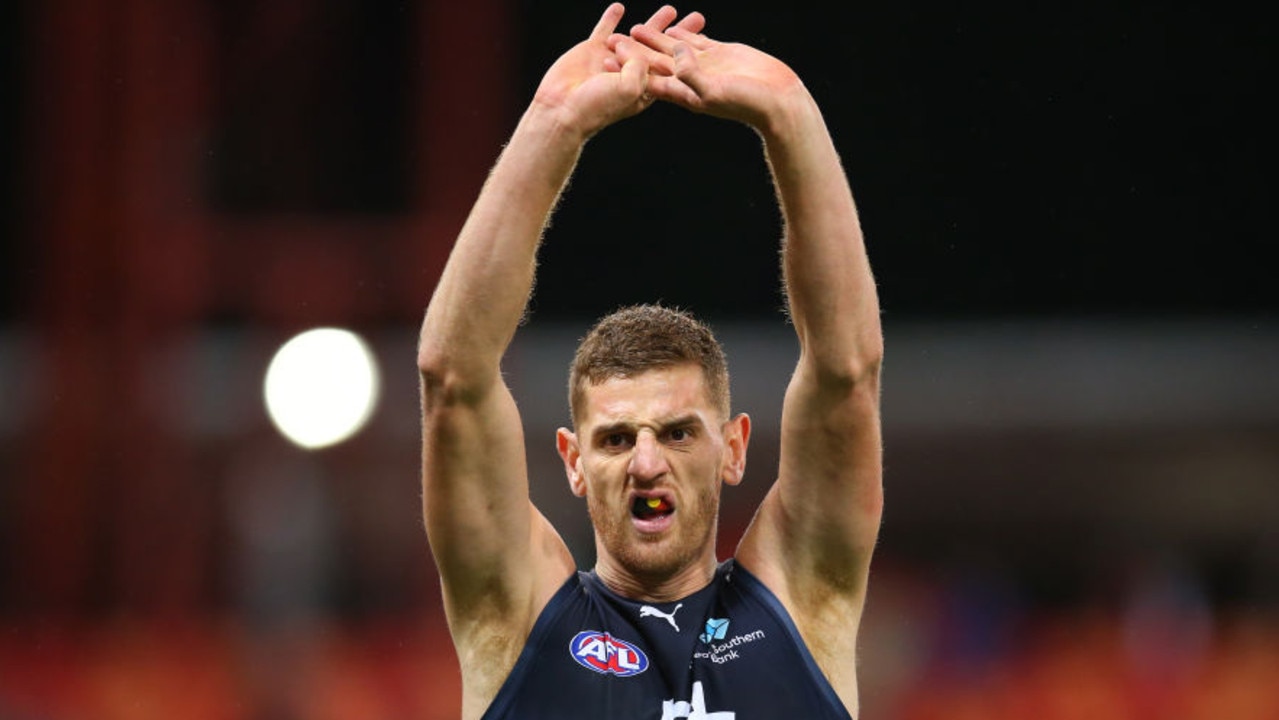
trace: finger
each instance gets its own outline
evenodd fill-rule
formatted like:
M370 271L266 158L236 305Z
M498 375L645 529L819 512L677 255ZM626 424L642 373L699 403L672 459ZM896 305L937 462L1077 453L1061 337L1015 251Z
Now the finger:
M668 34L656 31L651 27L640 24L631 28L631 37L642 44L667 56L671 56L678 40ZM668 33L676 29L676 27L668 29Z
M659 33L665 30L678 15L676 9L670 5L663 5L643 24Z
M706 23L705 17L699 12L694 11L683 18L676 26L694 34L700 33L704 30Z
M703 103L699 95L689 86L676 77L671 77L651 74L648 78L647 93L653 98L673 103L695 111L700 111Z
M685 43L694 49L699 50L708 50L715 42L701 33L691 32L680 25L676 25L666 30L665 35L673 41ZM673 47L669 54L673 54Z
M630 45L629 52L644 54L652 72L665 75L671 75L675 71L673 58L662 51L654 49L627 36L622 36ZM650 37L662 37L661 32L654 30L646 25L636 25L632 32L638 31ZM615 51L621 46L622 40L612 46Z
M681 42L676 44L672 52L674 61L674 76L694 94L700 100L705 90L705 83L698 64L695 54L686 43Z
M641 45L624 36L614 48L614 54L622 72L624 80L629 81L633 79L628 73L633 73L635 67L641 68L643 73L648 74L650 67L650 58L654 53Z
M621 19L625 11L624 6L619 2L614 2L606 9L589 37L593 40L605 40L613 33Z
M649 63L644 53L636 51L635 44L629 42L619 44L617 55L621 63L620 73L623 87L630 88L640 100L642 106L646 106L651 103L652 97L647 89L649 78Z

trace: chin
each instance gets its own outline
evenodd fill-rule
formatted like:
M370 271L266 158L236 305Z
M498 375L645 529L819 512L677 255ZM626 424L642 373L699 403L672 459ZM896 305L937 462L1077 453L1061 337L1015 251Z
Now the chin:
M588 501L588 509L595 529L597 552L605 552L615 564L634 577L648 580L661 581L676 575L700 559L708 544L714 542L715 522L706 522L706 517L697 512L679 518L662 532L648 533L637 531L628 512L619 519L610 513L608 508L598 507Z
M697 542L688 532L688 528L674 527L659 535L625 533L625 537L619 538L622 542L607 548L619 565L635 576L661 580L674 576L699 560L705 549L705 542Z

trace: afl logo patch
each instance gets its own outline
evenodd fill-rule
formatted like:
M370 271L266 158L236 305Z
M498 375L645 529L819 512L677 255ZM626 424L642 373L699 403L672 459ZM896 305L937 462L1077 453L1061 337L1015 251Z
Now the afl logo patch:
M581 665L598 673L626 677L637 675L648 669L649 660L641 650L633 644L600 631L588 630L577 634L570 643L570 652L574 660Z

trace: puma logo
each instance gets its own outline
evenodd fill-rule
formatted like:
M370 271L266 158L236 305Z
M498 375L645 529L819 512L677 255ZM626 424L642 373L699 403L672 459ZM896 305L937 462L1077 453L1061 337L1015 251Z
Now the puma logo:
M677 611L682 607L682 603L676 605L669 614L665 613L654 607L646 605L640 608L640 617L659 617L667 621L675 630L678 633L680 629L674 618Z

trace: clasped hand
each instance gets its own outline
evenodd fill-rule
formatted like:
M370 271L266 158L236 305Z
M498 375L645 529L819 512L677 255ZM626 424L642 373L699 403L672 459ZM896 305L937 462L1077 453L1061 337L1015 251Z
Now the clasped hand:
M633 26L628 35L615 32L624 12L622 3L614 3L607 8L589 37L561 56L545 74L533 101L555 112L566 125L578 129L586 138L618 120L637 114L659 99L702 113L740 121L758 129L766 128L773 113L779 112L789 99L807 95L801 81L784 62L745 44L718 42L701 33L707 23L701 13L691 12L675 23L679 13L669 5L661 7L647 22Z

